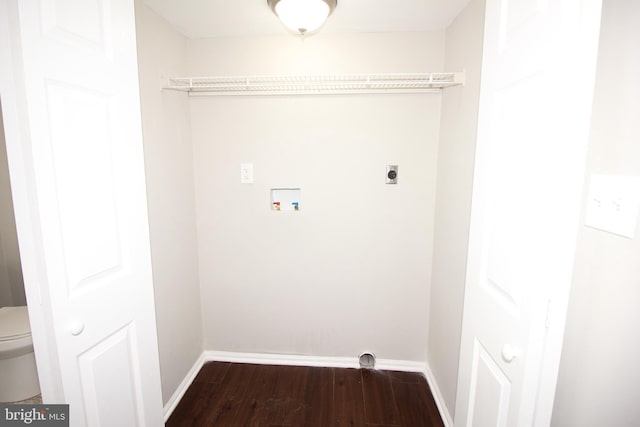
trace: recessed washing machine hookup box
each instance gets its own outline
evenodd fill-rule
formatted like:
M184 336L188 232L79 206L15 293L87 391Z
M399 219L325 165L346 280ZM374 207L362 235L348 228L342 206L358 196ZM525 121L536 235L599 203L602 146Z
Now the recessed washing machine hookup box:
M271 209L275 211L298 211L301 209L300 188L279 188L277 189L271 189Z

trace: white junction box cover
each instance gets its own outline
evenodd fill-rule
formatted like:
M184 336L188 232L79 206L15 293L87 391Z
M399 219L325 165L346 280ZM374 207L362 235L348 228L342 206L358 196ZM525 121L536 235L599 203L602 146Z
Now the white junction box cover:
M594 228L609 232L614 234L633 239L635 235L640 207L640 177L631 176L591 175L585 218L585 225Z

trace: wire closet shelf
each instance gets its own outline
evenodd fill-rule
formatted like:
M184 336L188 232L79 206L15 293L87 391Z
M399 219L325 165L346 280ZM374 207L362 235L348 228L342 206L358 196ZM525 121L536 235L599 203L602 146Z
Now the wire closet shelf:
M324 75L254 76L181 77L169 78L163 89L187 92L191 95L251 95L304 94L339 94L362 93L416 93L433 92L448 87L464 84L464 72L441 72L433 73L362 74Z

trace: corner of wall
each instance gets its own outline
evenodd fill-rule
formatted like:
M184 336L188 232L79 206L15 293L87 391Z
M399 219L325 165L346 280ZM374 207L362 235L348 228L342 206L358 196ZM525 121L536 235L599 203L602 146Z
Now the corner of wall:
M484 0L472 0L445 32L445 68L450 71L466 71L466 86L445 89L442 98L442 111L438 152L436 208L434 230L434 240L428 351L428 364L431 370L429 375L437 385L438 392L447 413L453 413L455 407L466 267L475 149L476 128L477 124L484 21Z
M140 92L151 249L163 399L165 403L170 402L175 392L202 352L203 342L195 210L195 193L193 175L193 159L188 98L184 93L165 92L161 90L161 76L186 74L186 39L140 0L135 2L138 51L138 64L140 80Z

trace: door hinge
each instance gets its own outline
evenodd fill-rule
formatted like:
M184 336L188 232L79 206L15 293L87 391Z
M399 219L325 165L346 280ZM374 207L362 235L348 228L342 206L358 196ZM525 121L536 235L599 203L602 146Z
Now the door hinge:
M548 329L550 325L551 306L551 300L548 300L547 305L545 319L545 328Z

